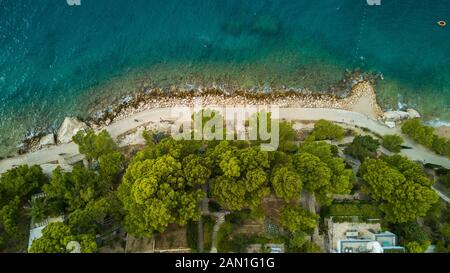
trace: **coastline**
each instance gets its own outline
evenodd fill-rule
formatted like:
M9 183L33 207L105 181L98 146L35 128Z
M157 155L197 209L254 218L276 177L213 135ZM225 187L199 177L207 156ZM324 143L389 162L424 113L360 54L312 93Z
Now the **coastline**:
M85 121L94 130L108 125L114 121L123 119L135 113L151 109L180 106L193 106L200 102L204 105L276 105L282 108L290 107L309 108L325 108L349 110L368 115L375 119L379 118L383 113L381 106L377 102L374 86L377 79L371 75L357 74L349 74L347 78L342 81L346 86L321 93L304 90L295 90L288 88L281 90L265 89L256 91L238 89L234 91L224 88L212 88L193 86L186 89L173 87L169 90L158 88L149 88L124 97L114 104L98 111L92 111Z
M181 106L194 107L200 103L203 107L215 106L276 105L281 108L330 109L343 110L361 114L385 126L388 124L384 118L385 113L378 103L375 88L379 75L347 71L346 75L339 84L328 91L319 93L306 90L299 91L290 89L280 90L264 89L255 91L241 90L231 91L222 86L218 88L209 88L193 85L186 88L179 88L173 87L169 89L149 88L124 96L115 103L101 110L92 110L87 118L79 121L87 127L99 131L106 128L113 123L128 119L132 116L147 111ZM22 155L60 144L55 132L47 132L38 133L31 137L24 140L17 154ZM11 155L6 158L11 158L17 155ZM395 124L389 128L395 128ZM46 143L42 145L44 138Z
M355 91L355 86L365 82L375 86L381 75L363 72L346 70L344 75L339 82L323 91L313 91L306 89L300 89L286 86L275 88L267 86L256 86L249 89L225 83L221 84L213 83L208 84L204 83L187 83L180 86L152 87L148 85L134 82L135 90L121 95L115 99L107 98L105 103L101 100L87 109L84 118L77 116L77 118L84 122L91 128L96 129L109 124L116 120L120 120L132 114L149 109L172 107L179 105L192 106L201 99L204 105L264 105L275 104L281 107L307 107L316 108L351 109L357 99L366 94L363 89ZM55 134L58 127L48 128L34 128L22 139L15 152L4 157L9 158L18 154L20 155L38 149L40 139L50 134ZM370 98L375 101L377 96L371 93ZM381 109L378 105L376 109Z
M280 108L280 118L302 124L323 119L361 129L366 129L376 135L381 136L391 134L402 134L399 126L389 127L386 121L386 115L377 103L374 88L370 81L355 82L349 95L343 99L332 95L307 95L295 93L259 93L255 94L243 93L225 94L210 90L201 94L193 94L193 92L170 94L154 91L146 93L139 93L134 97L128 97L119 104L99 113L85 123L74 118L67 118L73 123L68 126L65 121L59 130L64 129L70 134L66 136L67 142L63 143L56 141L52 144L40 147L37 143L44 138L37 139L32 147L23 154L0 160L0 173L20 165L42 165L46 167L46 171L50 171L57 166L70 166L73 162L85 158L79 153L77 144L70 141L75 129L80 129L88 127L96 131L107 130L113 138L118 141L120 147L146 144L141 134L145 130L167 131L171 128L172 110L174 106L180 106L195 107L200 100L205 107L220 106L230 106L228 107L251 105L268 106L277 104ZM402 154L413 160L450 168L450 159L436 154L406 137L404 145L412 148L402 150Z

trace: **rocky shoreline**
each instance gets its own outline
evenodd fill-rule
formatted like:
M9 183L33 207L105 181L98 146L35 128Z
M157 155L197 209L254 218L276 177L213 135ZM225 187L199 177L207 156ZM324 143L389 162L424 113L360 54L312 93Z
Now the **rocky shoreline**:
M191 85L183 88L173 87L168 89L154 88L148 88L122 98L112 105L100 111L92 111L84 121L77 118L66 118L57 132L44 132L36 133L23 141L18 150L18 154L23 154L58 144L70 142L71 137L79 131L90 128L96 130L101 129L115 121L123 119L133 114L150 109L172 107L181 105L186 106L193 106L199 103L203 105L277 105L281 107L326 108L342 109L354 111L354 106L363 97L370 98L370 106L375 114L376 118L382 119L386 116L376 101L376 95L373 88L380 76L371 74L347 71L343 80L329 91L320 93L288 88L277 90L269 88L246 90L238 89L231 91L225 88L218 86L208 88L201 86ZM395 122L404 118L401 114L399 119L386 118L386 122Z
M363 84L367 84L374 85L379 77L378 75L347 71L344 79L329 91L325 92L312 92L308 90L288 88L278 89L274 89L269 87L249 89L251 90L237 89L230 90L227 87L215 85L210 87L191 85L184 87L172 87L167 89L157 88L149 88L123 98L111 106L99 111L92 112L86 120L87 124L96 129L108 125L114 120L121 119L135 113L150 109L168 107L173 107L178 105L191 106L201 101L203 105L262 105L273 104L282 107L296 107L329 108L347 109L360 97L364 95L365 88L359 88Z

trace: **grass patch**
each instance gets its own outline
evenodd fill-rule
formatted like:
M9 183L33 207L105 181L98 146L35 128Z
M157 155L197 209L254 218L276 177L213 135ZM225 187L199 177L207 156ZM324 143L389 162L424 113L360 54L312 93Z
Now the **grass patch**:
M365 219L377 219L381 218L381 212L378 207L372 204L356 202L350 203L337 203L333 204L328 208L327 215L335 217L335 218L340 217L349 217L356 216L361 217Z

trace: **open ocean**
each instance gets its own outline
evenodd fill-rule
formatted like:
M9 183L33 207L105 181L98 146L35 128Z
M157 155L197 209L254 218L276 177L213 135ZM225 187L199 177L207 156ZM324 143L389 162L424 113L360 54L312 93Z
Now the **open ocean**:
M387 109L395 109L402 105L413 107L425 115L427 120L450 121L450 27L437 26L437 20L447 20L450 24L450 0L381 0L381 6L369 6L366 0L134 0L81 0L81 6L69 6L65 0L0 0L0 156L13 152L24 136L34 128L57 128L65 116L84 116L99 102L134 91L140 77L156 85L179 85L201 81L217 82L230 81L247 88L255 86L285 86L323 90L340 80L345 69L360 68L364 71L383 73L385 79L377 88L380 103Z

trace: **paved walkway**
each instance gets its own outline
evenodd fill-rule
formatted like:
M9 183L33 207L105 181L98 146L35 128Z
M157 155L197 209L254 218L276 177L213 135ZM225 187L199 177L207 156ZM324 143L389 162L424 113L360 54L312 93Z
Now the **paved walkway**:
M380 123L362 114L339 109L317 108L280 108L280 118L295 121L316 121L320 119L324 119L332 121L365 128L380 135L393 134L401 134L398 128L391 129ZM27 154L0 161L0 174L18 165L39 165L54 162L61 164L66 163L65 158L76 156L79 154L77 145L73 143L69 143L48 148ZM147 110L117 121L108 126L106 129L114 138L138 127L149 123L160 124L161 120L170 120L172 117L172 108L162 108L158 109ZM405 146L411 147L411 149L403 149L402 154L413 160L438 165L450 169L450 160L445 157L437 155L424 147L415 143L409 139L405 138Z
M450 198L444 194L444 193L437 189L433 186L432 185L433 190L438 194L440 198L444 200L446 202L450 204Z
M216 222L213 228L212 238L211 243L211 249L210 253L216 253L218 252L217 247L217 234L220 229L221 225L225 222L225 216L229 213L225 212L220 212L216 213L212 213L210 214L216 217Z

